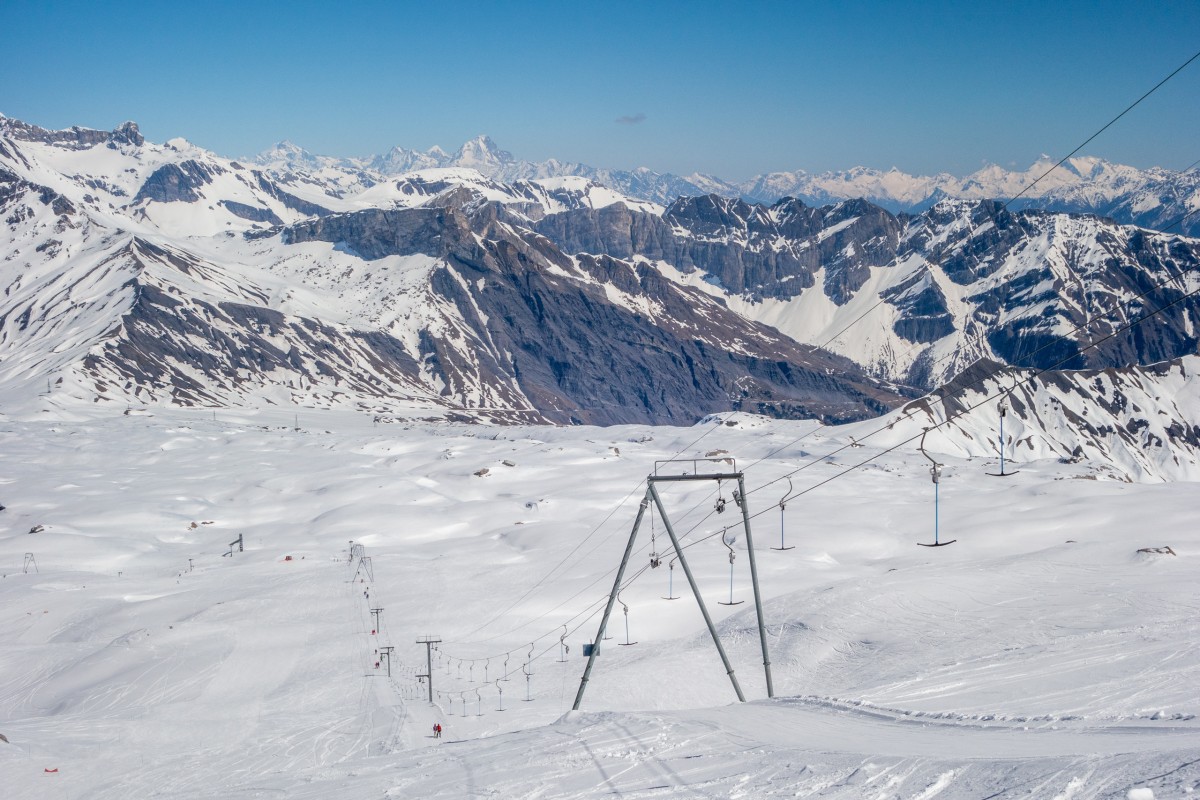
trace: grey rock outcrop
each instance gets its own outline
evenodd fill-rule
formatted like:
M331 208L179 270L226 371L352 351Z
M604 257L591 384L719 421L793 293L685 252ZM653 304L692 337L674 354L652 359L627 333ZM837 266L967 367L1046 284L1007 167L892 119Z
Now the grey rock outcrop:
M431 276L431 286L473 330L476 357L467 364L455 344L425 331L421 339L422 360L451 395L481 375L498 390L513 382L540 413L556 422L611 424L622 422L687 423L715 410L743 409L772 415L842 421L876 415L901 399L895 388L866 377L849 360L800 346L766 326L749 323L702 293L680 287L646 265L636 266L601 255L579 259L578 266L545 239L526 240L485 208L474 220L451 208L355 212L289 226L283 233L285 242L328 241L369 259L422 253L446 260ZM661 309L653 318L610 300L604 285L612 285Z
M147 178L133 200L134 204L147 201L170 202L194 202L200 199L197 189L211 182L214 176L225 171L218 166L206 164L195 160L187 160L178 164L168 163L158 168Z

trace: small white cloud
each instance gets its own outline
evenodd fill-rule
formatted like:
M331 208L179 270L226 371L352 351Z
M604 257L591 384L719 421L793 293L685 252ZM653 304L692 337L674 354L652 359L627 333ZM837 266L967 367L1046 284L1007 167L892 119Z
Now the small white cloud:
M646 120L646 115L640 112L635 114L618 117L615 121L617 124L628 125L632 125L639 124Z

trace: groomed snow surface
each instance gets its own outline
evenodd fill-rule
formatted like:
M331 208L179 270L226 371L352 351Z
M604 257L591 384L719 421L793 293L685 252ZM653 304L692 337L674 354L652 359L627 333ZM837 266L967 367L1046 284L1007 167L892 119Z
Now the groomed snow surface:
M0 798L763 798L1172 798L1192 796L1200 780L1200 607L1195 484L1117 482L1101 464L1008 463L1017 475L995 479L996 460L948 457L939 492L939 537L957 543L933 550L934 496L926 459L907 447L776 508L790 477L797 493L879 452L847 445L873 423L840 430L729 414L686 428L509 428L429 422L379 424L350 412L112 411L54 407L0 421L0 660ZM643 525L624 590L599 657L580 712L569 712L598 618L654 460L727 451L745 471L777 698L767 700L743 532L728 482L719 488L728 509L715 514L716 485L663 484L665 501L707 603L750 703L738 704L678 564L673 572L663 523ZM433 661L434 705L415 676L425 670L425 635L443 639ZM734 541L733 587L722 530ZM664 563L648 569L651 535ZM378 648L394 646L390 679ZM246 551L223 555L240 534ZM352 560L351 539L371 561Z

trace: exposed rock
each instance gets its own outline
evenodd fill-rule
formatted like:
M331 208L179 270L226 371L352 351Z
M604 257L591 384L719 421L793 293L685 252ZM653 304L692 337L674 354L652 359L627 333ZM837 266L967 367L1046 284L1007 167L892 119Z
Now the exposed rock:
M136 123L131 121L127 121L113 129L108 138L109 146L114 146L118 144L126 144L136 146L142 146L144 143L144 138L140 133L139 129Z
M285 207L295 210L304 215L318 217L325 216L331 213L328 209L297 197L281 189L259 170L252 170L260 188L283 203Z
M168 163L154 171L147 179L133 200L134 204L150 200L161 202L194 202L200 199L197 189L210 183L213 177L223 171L220 167L209 165L193 160L187 160L178 164Z
M220 201L230 212L241 218L256 222L266 223L274 225L282 225L282 220L270 209L252 206L234 201Z

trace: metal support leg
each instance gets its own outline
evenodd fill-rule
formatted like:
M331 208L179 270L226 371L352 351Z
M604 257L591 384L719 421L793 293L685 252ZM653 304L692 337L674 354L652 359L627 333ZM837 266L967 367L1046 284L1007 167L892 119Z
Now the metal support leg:
M639 528L649 503L648 497L644 497L641 503L619 568L597 633L593 641L593 647L580 683L573 706L573 710L579 710L588 681L613 607L617 597Z
M744 484L744 480L739 473L738 481L741 498L741 506L750 568L765 675L768 699L774 697L773 685L765 625L755 558L755 552L752 539L747 495Z
M729 677L739 701L745 702L745 698L708 612L679 542L663 506L662 502L652 480L647 493L652 498L669 535L680 563L688 580L703 617ZM610 599L610 609L612 603Z

